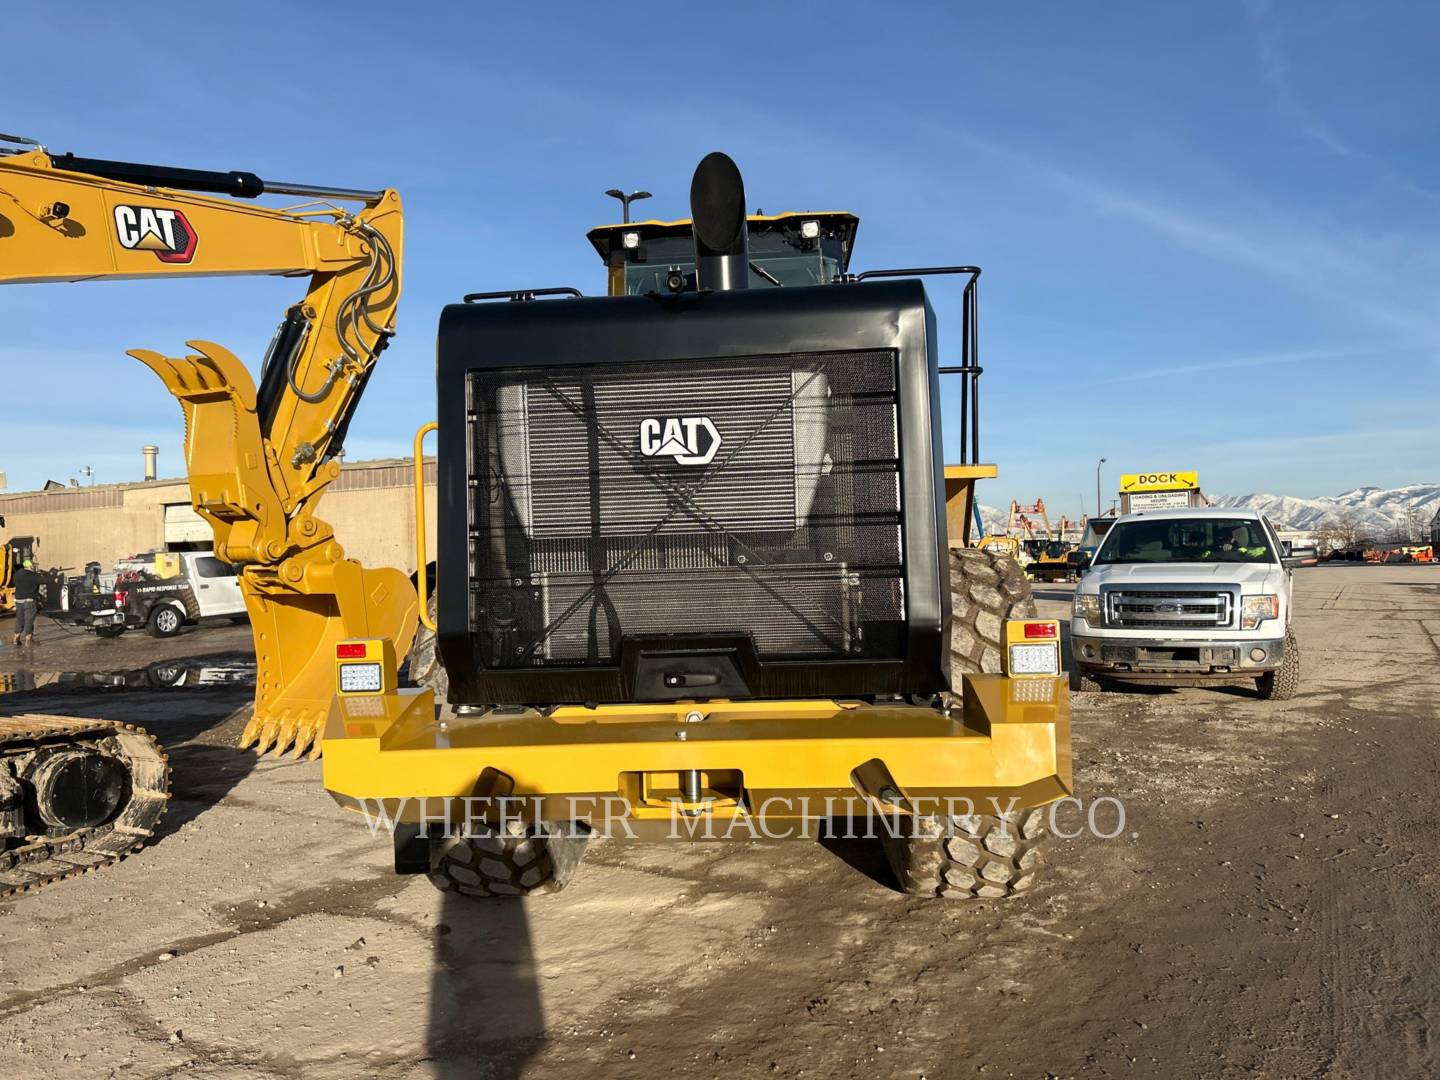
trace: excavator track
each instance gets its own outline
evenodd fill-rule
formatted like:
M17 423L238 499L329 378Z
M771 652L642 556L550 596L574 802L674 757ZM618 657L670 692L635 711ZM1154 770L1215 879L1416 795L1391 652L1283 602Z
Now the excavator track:
M128 724L36 714L0 718L0 900L115 863L143 845L153 834L170 798L168 759L159 744L147 732Z

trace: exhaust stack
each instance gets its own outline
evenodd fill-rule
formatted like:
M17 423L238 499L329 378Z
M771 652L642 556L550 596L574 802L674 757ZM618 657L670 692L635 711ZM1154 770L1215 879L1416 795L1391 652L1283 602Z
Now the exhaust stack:
M142 449L144 464L144 481L154 481L157 477L157 469L158 447L154 445L144 445Z
M721 152L712 152L701 161L693 176L690 196L697 271L697 287L701 290L724 291L747 288L749 280L748 238L743 180L737 166L729 156Z

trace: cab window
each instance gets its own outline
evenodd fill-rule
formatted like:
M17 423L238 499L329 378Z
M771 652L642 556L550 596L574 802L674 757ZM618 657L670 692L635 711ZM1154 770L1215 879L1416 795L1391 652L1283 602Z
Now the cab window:
M211 556L202 556L195 559L196 572L201 578L233 577L237 575L234 566Z

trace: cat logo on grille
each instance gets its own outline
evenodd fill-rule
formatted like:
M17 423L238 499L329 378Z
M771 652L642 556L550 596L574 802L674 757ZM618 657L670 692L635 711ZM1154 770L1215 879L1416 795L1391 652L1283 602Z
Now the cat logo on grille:
M181 210L122 204L114 207L114 217L117 239L122 247L129 250L152 251L161 263L188 264L194 258L198 237Z
M639 428L639 451L646 458L671 457L679 465L707 465L713 460L723 441L713 422L706 416L694 417L648 418L641 421Z

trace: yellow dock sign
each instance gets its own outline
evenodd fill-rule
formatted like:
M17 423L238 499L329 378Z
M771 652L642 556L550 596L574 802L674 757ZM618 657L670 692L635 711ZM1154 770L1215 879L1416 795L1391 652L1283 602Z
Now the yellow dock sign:
M1198 471L1171 471L1134 474L1123 474L1120 478L1120 494L1126 494L1140 492L1185 491L1198 489Z

